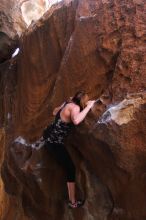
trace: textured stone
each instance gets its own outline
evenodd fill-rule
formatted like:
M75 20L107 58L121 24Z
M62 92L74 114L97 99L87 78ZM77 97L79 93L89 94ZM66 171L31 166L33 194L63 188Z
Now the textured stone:
M0 5L0 63L11 58L11 56L14 50L17 46L18 44L17 39L18 41L18 35L20 36L25 30L29 24L33 21L33 22L39 19L44 13L48 8L46 5L46 1L44 0L31 1L25 0L18 0L14 1L14 0L7 1L1 0Z
M15 0L17 1L11 0L9 1L1 0L0 5L0 31L6 34L11 38L13 38L17 35L21 35L21 34L24 30L26 27L25 23L22 17L21 10L21 8L20 8L22 0Z
M144 36L145 32L144 15L144 1L95 0L77 1L67 0L52 7L38 22L31 25L20 40L20 52L18 56L0 66L1 82L0 87L2 91L0 102L2 107L1 120L6 132L5 155L2 167L2 178L4 182L6 192L16 197L18 206L22 204L25 215L34 220L54 220L58 219L68 220L72 219L81 220L145 220L146 216L145 177L146 158L145 154L146 132L145 117L146 105L145 80L145 45ZM65 204L67 196L64 172L49 153L47 148L32 149L31 145L41 136L44 128L52 119L52 109L81 88L87 91L90 98L100 98L101 102L97 102L83 123L77 127L67 141L67 148L72 156L77 168L77 193L86 199L84 207L76 210L69 210ZM13 142L18 137L22 137L19 142ZM27 172L23 168L26 163L28 167Z
M18 43L18 35L22 35L20 34L25 30L26 26L21 14L20 5L21 1L19 0L14 1L12 0L8 1L2 0L0 2L0 63L4 62L9 59L10 59L15 48L17 47Z
M48 8L46 3L48 2L45 0L24 0L23 2L22 0L21 9L22 15L27 26L28 26L33 22L39 19L45 12Z
M7 200L6 193L4 191L3 183L1 179L1 176L0 179L0 205L1 203L0 208L0 219L4 219L3 218L5 214L5 209L7 206L8 201ZM4 152L4 129L1 129L0 132L0 168L2 163L3 162Z
M17 46L18 44L18 40L17 38L13 39L9 38L5 33L1 32L0 33L0 63L2 63L9 59L11 59L12 53L13 55L14 50Z

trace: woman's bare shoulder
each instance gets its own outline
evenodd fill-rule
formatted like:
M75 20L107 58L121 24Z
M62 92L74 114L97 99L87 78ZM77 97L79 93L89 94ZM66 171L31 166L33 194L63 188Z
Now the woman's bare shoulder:
M68 103L68 108L73 109L80 109L80 107L76 104L72 102Z

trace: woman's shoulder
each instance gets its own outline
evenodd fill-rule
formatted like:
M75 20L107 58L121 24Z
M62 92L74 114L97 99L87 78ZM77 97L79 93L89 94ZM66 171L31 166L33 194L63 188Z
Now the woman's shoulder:
M78 105L73 102L68 102L67 105L69 109L75 109L73 108L77 109L80 109L79 105Z

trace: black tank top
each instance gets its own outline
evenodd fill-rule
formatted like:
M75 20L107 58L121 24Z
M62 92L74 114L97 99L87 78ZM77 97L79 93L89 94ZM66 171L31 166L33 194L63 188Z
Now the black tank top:
M61 109L62 110L65 106L65 105L69 103L70 102L66 102L63 106L58 112L56 115L55 119L53 123L47 127L43 134L43 136L46 142L53 143L62 144L64 143L64 139L69 133L74 126L73 122L68 122L70 123L64 122L63 122L60 116Z

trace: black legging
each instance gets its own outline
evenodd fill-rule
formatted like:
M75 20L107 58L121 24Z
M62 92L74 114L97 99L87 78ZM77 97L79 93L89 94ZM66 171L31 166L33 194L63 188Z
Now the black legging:
M75 182L75 172L76 172L74 164L67 150L66 151L66 147L62 144L51 143L51 144L47 142L46 145L49 150L53 155L58 162L65 170L67 175L66 178L67 176L67 182Z

